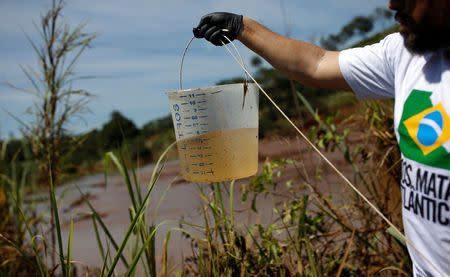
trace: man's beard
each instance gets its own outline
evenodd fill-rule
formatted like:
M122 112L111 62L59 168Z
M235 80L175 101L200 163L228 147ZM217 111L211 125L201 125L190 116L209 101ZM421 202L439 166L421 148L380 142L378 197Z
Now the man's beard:
M413 31L409 32L400 32L404 39L404 44L407 49L411 52L415 54L423 54L427 52L437 51L441 49L448 49L450 46L450 41L449 30L440 30L429 28L422 28L417 31L416 25L412 18L405 14L397 12L395 16L398 21L410 28L407 28Z
M407 49L411 52L415 54L423 54L429 52L437 51L441 49L446 49L450 47L450 39L448 35L441 32L429 31L427 32L420 32L412 34L406 33L401 33L404 39L404 44Z

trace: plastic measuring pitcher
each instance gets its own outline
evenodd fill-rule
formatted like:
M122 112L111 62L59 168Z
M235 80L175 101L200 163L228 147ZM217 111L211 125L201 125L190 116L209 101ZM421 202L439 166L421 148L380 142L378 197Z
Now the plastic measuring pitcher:
M169 99L179 155L184 179L194 182L207 182L224 181L242 178L253 175L258 171L258 87L254 84L248 84L244 102L244 84L229 84L225 85L193 89L173 91L167 92Z

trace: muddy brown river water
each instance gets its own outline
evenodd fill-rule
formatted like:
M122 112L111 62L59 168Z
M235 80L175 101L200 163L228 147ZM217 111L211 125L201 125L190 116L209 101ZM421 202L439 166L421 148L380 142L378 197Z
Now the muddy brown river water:
M78 185L90 200L119 245L130 223L129 210L131 203L127 189L121 176L117 173L108 175L107 186L103 186L104 177L102 173L81 178L58 189L59 194L66 190L66 195L60 203L60 216L64 224L62 231L64 236L64 246L67 242L70 218L74 218L72 257L78 263L78 267L101 268L103 262L98 248L91 218L84 215L91 210L80 198L79 192L74 185ZM166 220L180 220L194 224L203 225L202 207L205 201L200 197L199 187L204 189L207 196L210 191L210 184L200 184L188 183L180 177L180 164L178 160L173 160L168 162L153 190L147 215L147 222L153 222L157 224ZM321 190L326 194L344 200L351 192L335 174L321 161L317 155L309 150L303 141L296 139L273 139L259 142L259 173L265 159L290 158L308 166L300 171L313 175L317 174L319 168L322 178L320 184ZM235 181L234 199L235 221L239 228L244 228L256 222L269 223L274 221L278 218L273 211L273 204L280 199L259 197L257 204L259 214L249 212L249 203L241 203L240 186L248 182L250 178ZM191 255L190 241L181 235L178 231L173 231L169 242L168 261L175 268L181 264L183 258ZM280 197L286 192L284 182L291 180L298 184L303 181L299 176L299 166L289 166L283 170L283 174L277 179ZM161 226L156 235L156 243L157 261L161 260L161 248L168 230L175 227L179 227L178 223L170 223ZM138 175L141 192L145 195L154 166L148 165L138 169ZM344 174L352 177L352 168L344 162L340 153L327 153L327 155ZM156 206L167 187L175 179L173 186L169 189L156 214L154 214ZM119 272L124 272L123 265L119 262L118 266ZM229 203L229 199L224 199L224 203Z

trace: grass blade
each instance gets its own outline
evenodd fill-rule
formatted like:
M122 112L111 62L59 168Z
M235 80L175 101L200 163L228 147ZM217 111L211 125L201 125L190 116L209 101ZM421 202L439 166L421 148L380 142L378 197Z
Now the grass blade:
M131 185L131 183L128 172L125 166L125 163L121 154L120 158L121 158L119 162L119 159L111 152L107 152L105 155L105 169L107 171L106 164L109 164L109 159L111 159L116 166L123 178L127 187L130 197L133 206L136 211L137 209L137 204L135 198L133 189ZM107 172L105 171L105 181L106 179Z
M155 169L157 169L159 165L162 161L165 156L169 151L176 143L176 141L175 141L171 144L170 144L160 156L158 159L157 163L155 164L155 168L152 174L152 176L150 180L149 184L153 184L155 183L154 180L157 170Z
M142 214L143 211L146 206L145 203L149 200L152 189L151 189L147 192L146 196L143 201L144 202L139 208L136 212L136 214L128 229L120 246L114 258L108 273L107 276L110 277L113 273L114 269L117 264L119 256L121 256L124 249L127 243L129 238L133 232L133 230L135 227L138 220ZM151 188L153 188L161 173L164 167L165 166L162 166L156 179L155 179L153 184L151 184Z
M162 276L167 276L168 272L167 256L168 250L168 243L170 239L171 234L171 230L169 230L166 235L165 242L164 240L163 253L162 270Z
M67 276L70 277L71 273L70 267L71 269L71 255L72 245L73 227L73 218L72 218L70 223L70 227L68 243L67 258Z
M92 212L95 217L100 224L105 234L111 242L116 251L120 248L119 247L118 245L111 234L106 226L98 214L89 201L84 195L79 187L77 186L78 191L79 189L80 194L87 205L88 205ZM121 255L121 259L125 266L128 267L128 263L126 259L123 255Z
M107 259L106 258L104 251L103 245L102 245L98 229L95 216L92 212L91 214L91 218L93 223L96 239L98 246L102 259L103 260Z
M159 227L165 224L172 222L178 222L180 221L166 220L157 225L157 226L153 228L145 242L138 253L134 258L130 265L130 266L125 274L125 276L130 276L130 275L133 271L144 251L149 245L154 238L154 236ZM171 228L168 232L167 237L166 235L165 247L167 250L167 244L170 237L170 232L173 230L177 230L185 233L196 239L199 239L191 233L183 229L177 228ZM188 225L196 227L201 227L191 224L186 224ZM167 261L167 256L166 259Z
M139 192L138 187L136 193L133 189L132 182L126 166L126 163L122 152L119 152L120 162L121 163L116 163L117 159L112 161L115 161L117 167L120 168L121 173L126 185L134 208L137 209L137 208L140 204L138 205L135 194L139 194ZM134 169L131 162L130 162L131 166L131 170L133 171ZM113 155L115 154L110 153Z
M297 235L298 247L296 247L298 256L301 257L302 247L301 239L306 236L306 228L307 228L305 223L306 221L306 216L308 201L309 197L308 195L304 195L302 203L303 204L301 209L300 210L299 218L298 222L297 231Z
M230 183L230 194L229 198L230 204L229 202L230 216L230 224L234 231L234 223L233 206L233 200L234 186L235 180L232 180Z
M41 272L41 276L46 276L44 269L44 267L37 248L34 243L34 236L29 225L27 220L25 217L25 216L20 208L17 208L18 211L23 221L24 222L29 235L32 239L32 248L36 258L36 262L37 262L39 269L40 274ZM27 256L25 255L24 255L25 257Z
M138 180L135 168L135 165L134 167L132 162L131 164L131 170L135 187L136 194L137 196L139 205L142 204L142 198L141 194ZM139 169L140 167L139 163L139 159L138 158L137 168ZM125 148L127 149L127 153L129 153L128 150L125 143ZM130 160L131 160L129 157L127 158Z
M386 229L386 231L387 233L394 237L397 242L404 247L406 247L406 243L402 236L394 229L395 228L390 227Z
M310 264L311 272L312 276L314 277L318 277L314 255L314 254L311 248L311 245L307 236L305 236L305 244L306 246L308 259Z
M104 275L105 270L106 272L107 265L106 267L107 261L107 257L108 257L110 253L109 252L109 247L108 247L106 255L106 258L102 260L104 261L102 267L101 271L101 275L99 276L103 277Z
M151 276L157 277L156 276L156 260L155 241L155 235L152 235L150 241L150 254L148 259L151 264L151 273L150 271ZM156 232L155 226L153 225L152 225L149 230L150 235L151 234L155 232ZM151 261L150 259L151 257Z
M61 264L62 276L67 276L66 268L67 269L65 262L63 248L61 232L58 209L54 190L54 186L52 178L50 178L50 185L51 199L51 203L53 206L53 210L57 235L59 249L60 253L59 253ZM50 171L50 177L51 175L51 169Z
M131 275L131 274L134 270L142 255L147 248L153 240L153 244L154 242L154 235L157 229L162 223L161 223L156 227L154 227L138 253L134 258L131 263L130 266L125 274L127 277ZM151 276L155 276L156 275L151 275L156 273L150 272Z
M222 224L225 229L226 233L226 236L227 240L226 245L234 243L233 242L233 232L230 228L226 213L226 210L224 206L221 188L221 183L216 183L216 191L220 207L220 214L222 218L221 219Z

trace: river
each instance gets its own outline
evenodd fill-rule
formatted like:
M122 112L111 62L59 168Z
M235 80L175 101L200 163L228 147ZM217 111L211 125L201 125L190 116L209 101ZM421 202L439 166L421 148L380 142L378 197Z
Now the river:
M59 210L62 223L64 245L67 245L70 219L74 219L74 226L72 244L72 259L84 267L95 268L100 268L103 264L96 239L92 221L86 214L90 211L88 206L81 200L77 185L88 197L90 202L99 214L119 245L130 223L129 208L132 204L126 187L119 173L108 174L107 183L105 187L103 172L83 177L62 186L57 189L56 195L66 194L59 202ZM179 175L180 165L178 160L172 160L167 163L151 194L150 203L147 215L147 223L153 222L157 224L166 220L179 220L204 226L202 208L205 202L200 196L199 188L204 189L206 196L211 192L209 184L197 184L185 182ZM305 145L295 139L288 142L283 140L267 141L261 141L259 145L260 166L259 173L266 158L274 159L282 157L299 159L309 166L305 169L311 174L316 174L318 169L322 170L322 182L327 184L324 188L326 194L339 195L346 189L343 185L330 185L330 184L341 183L335 175L323 166L316 154L305 151ZM273 213L273 205L278 199L259 197L257 204L259 214L249 212L249 203L240 203L241 196L240 189L241 185L249 182L250 178L236 181L234 195L234 207L237 226L243 230L248 226L255 223L272 223L279 217ZM177 230L170 235L168 262L175 267L180 265L183 258L191 254L190 240L182 236ZM299 174L299 167L290 166L283 170L284 173L275 180L280 184L277 191L281 198L286 191L285 183L290 179L300 183ZM146 193L154 167L151 163L137 170L137 174L142 195ZM170 223L161 226L156 235L156 243L157 261L161 260L162 246L168 230L180 226L176 223ZM333 154L332 159L338 159L340 165L349 175L352 168L343 163L339 155ZM175 182L167 193L155 215L155 208L171 182ZM119 272L124 270L123 265L119 262ZM225 197L224 202L229 204L229 198ZM102 240L106 241L102 234ZM112 253L116 252L111 248Z

